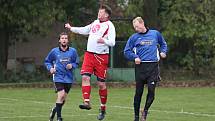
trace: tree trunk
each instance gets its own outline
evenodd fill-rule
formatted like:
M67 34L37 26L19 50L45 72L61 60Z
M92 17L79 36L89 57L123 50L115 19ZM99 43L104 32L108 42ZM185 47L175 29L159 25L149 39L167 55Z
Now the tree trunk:
M157 0L144 0L144 4L143 9L144 17L143 15L144 19L144 20L147 26L151 28L155 28L158 29L158 24L159 18L158 20L158 15L159 1Z
M7 67L8 48L9 38L9 34L6 27L0 27L0 43L1 41L0 48L0 82L4 80L5 78L6 71Z

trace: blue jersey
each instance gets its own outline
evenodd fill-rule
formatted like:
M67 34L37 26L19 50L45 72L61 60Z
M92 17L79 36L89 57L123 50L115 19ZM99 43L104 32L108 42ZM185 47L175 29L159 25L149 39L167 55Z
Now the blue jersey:
M126 45L124 49L124 54L127 59L132 61L136 59L134 58L140 58L142 62L158 62L160 59L159 53L162 52L166 54L167 52L167 45L161 33L156 30L147 30L147 32L145 33L136 33L131 36L128 40Z
M48 55L45 59L45 65L47 69L47 70L51 71L50 70L53 66L56 70L55 74L53 74L53 81L56 82L69 83L73 83L74 81L74 79L73 70L78 67L79 62L79 58L76 49L74 48L69 47L66 51L61 50L61 48L60 47L56 47L51 50ZM66 66L68 64L72 64L72 69L67 69Z

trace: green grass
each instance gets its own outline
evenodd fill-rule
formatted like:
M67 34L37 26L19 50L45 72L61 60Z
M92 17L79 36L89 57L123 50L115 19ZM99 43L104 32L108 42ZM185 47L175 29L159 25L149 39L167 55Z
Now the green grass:
M215 121L215 88L157 88L155 101L150 109L150 113L147 121ZM42 88L23 89L0 89L0 121L48 121L49 109L54 105L55 99L55 94L53 89L40 89ZM106 117L104 121L133 121L133 102L134 88L109 88L109 94L107 108L107 113ZM92 94L91 98L93 109L89 111L79 109L78 106L82 101L81 90L80 88L75 88L70 91L67 102L63 109L63 115L64 121L96 121L96 117L98 113L99 103L97 88L92 88ZM143 98L142 107L145 100L145 92Z

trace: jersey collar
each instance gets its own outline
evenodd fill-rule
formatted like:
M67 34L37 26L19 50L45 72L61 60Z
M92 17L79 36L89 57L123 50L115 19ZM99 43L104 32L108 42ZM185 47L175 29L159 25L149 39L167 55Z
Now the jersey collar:
M65 52L64 49L63 51L59 45L59 50ZM69 51L69 47L68 45L66 51Z

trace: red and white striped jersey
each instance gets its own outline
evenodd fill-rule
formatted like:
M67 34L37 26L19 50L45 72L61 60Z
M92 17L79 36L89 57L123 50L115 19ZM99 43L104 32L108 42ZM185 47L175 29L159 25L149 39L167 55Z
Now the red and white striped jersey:
M95 20L95 21L88 25L84 27L71 27L71 29L70 29L72 32L84 35L89 35L88 40L87 47L87 51L99 54L105 54L109 53L109 47L113 47L115 44L115 39L116 35L115 28L112 22L110 21L100 22L99 20ZM97 42L100 38L104 39L104 42L106 43L102 44Z

